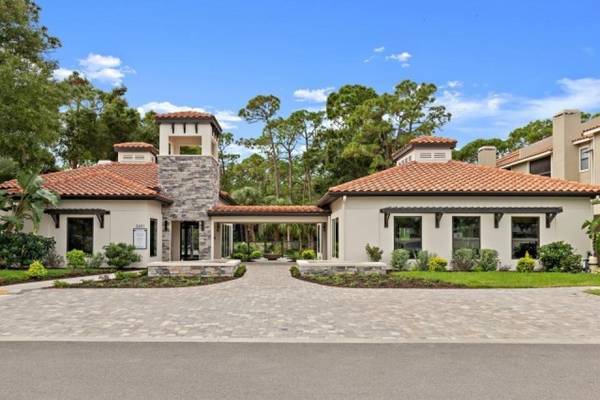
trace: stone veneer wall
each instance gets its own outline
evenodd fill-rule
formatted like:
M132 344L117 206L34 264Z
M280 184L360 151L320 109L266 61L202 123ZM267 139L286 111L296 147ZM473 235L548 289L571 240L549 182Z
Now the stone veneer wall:
M200 259L210 259L211 227L207 211L219 201L220 181L219 163L211 156L194 156L184 155L168 156L158 156L160 186L163 192L174 200L173 204L163 206L163 219L169 221L199 221L201 225L204 220L204 230L200 227ZM171 229L165 232L162 226L163 235L162 246L163 261L169 261L171 257Z

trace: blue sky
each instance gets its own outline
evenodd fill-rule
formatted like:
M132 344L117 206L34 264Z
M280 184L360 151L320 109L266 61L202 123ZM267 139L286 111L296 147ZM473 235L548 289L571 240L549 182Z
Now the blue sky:
M600 3L596 1L359 1L151 1L113 0L94 1L40 0L43 21L62 41L63 47L52 55L59 60L62 69L55 73L58 78L72 70L80 70L101 87L106 88L121 82L129 88L127 98L132 106L163 111L187 108L200 108L214 113L237 137L257 135L260 127L247 125L236 117L237 111L256 94L274 94L282 99L282 116L300 108L320 109L327 92L346 84L357 83L374 87L380 92L392 90L394 85L404 79L435 83L439 86L438 100L453 112L453 120L439 134L457 138L461 145L477 137L505 136L515 127L537 118L547 118L563 108L578 108L590 112L600 111Z

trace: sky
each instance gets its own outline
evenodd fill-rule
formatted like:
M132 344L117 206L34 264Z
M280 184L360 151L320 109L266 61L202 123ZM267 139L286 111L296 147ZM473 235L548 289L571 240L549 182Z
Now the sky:
M302 108L323 110L327 94L346 84L360 84L373 87L379 92L392 92L395 84L406 79L438 85L437 102L446 106L452 114L452 121L435 134L457 138L460 146L479 137L506 137L511 130L535 119L546 118L565 108L575 108L589 112L600 112L600 4L599 0L543 1L285 1L87 0L38 0L42 10L42 23L62 41L62 47L51 54L61 64L54 77L60 79L77 69L103 89L122 84L129 88L126 97L131 105L143 112L152 109L158 112L198 109L214 113L224 127L238 138L257 136L261 126L247 124L236 115L249 99L259 94L274 94L281 99L281 116Z

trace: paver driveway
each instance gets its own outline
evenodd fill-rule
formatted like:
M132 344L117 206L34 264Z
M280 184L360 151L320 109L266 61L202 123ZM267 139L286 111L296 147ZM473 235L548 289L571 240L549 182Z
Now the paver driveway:
M581 288L495 290L491 289L351 289L327 287L291 279L287 265L270 265L250 264L246 276L237 280L209 286L172 289L47 289L0 297L0 339L172 340L241 341L386 341L537 342L600 342L600 297L585 294Z

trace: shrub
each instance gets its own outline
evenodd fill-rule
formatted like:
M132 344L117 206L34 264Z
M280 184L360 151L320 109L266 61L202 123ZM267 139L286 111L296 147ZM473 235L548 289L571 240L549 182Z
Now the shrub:
M67 265L68 267L73 269L82 268L86 266L86 253L81 250L75 249L66 253Z
M316 259L316 253L314 250L310 249L304 249L300 254L300 258L304 260L312 260Z
M285 256L293 261L296 261L300 256L300 254L298 250L293 249L289 249L285 251Z
M128 266L135 262L140 261L140 257L135 251L135 246L123 243L111 243L104 247L105 253L107 260L107 264L120 269Z
M37 260L43 260L49 254L54 251L55 241L53 238L49 238L29 233L0 233L0 266L7 267L25 267Z
M246 266L244 265L239 265L234 272L234 277L237 278L244 276L244 275L246 272Z
M498 252L494 249L481 249L481 256L475 268L478 271L493 271L497 270L499 263Z
M435 254L430 254L428 251L422 250L417 253L416 258L415 269L418 270L423 271L427 271L430 258L435 256Z
M574 254L574 250L571 245L562 241L557 241L541 246L540 245L539 254L540 262L545 271L576 272L582 272L581 257L582 256Z
M63 266L64 264L64 258L56 253L55 249L53 248L44 256L43 260L43 264L48 267L55 268L59 268Z
M259 250L253 250L250 255L250 259L254 260L262 257L262 252Z
M471 271L474 267L476 262L475 251L470 248L461 248L455 251L452 263L453 270L458 271Z
M39 261L34 261L29 267L27 272L26 273L29 278L34 279L42 279L46 277L48 273L46 269L43 264Z
M409 251L405 249L397 249L392 252L391 259L391 263L394 270L402 270L407 269L407 266L410 255Z
M444 258L438 256L434 256L429 259L428 264L428 270L432 272L441 272L446 271L446 267L448 263L448 261Z
M370 244L367 244L365 248L366 251L368 256L369 260L373 262L377 262L381 260L383 252L379 247L375 246L370 246Z
M65 282L66 281L55 280L53 283L53 287L56 288L67 288L70 286L69 283Z
M87 257L86 262L86 268L91 269L96 269L101 268L105 261L104 253L98 252L93 255L94 256Z
M294 265L290 268L290 272L291 276L295 278L299 278L301 275L300 271L298 267Z
M122 271L116 271L115 274L115 279L118 280L123 280L128 278L129 277L128 274Z
M525 256L519 259L517 264L516 269L519 272L533 272L535 265L535 259L531 258L531 257L527 251L525 255Z
M233 253L239 253L247 255L251 253L251 252L250 248L248 244L244 242L239 242L235 244L234 247Z
M231 257L233 259L237 259L241 261L246 262L251 260L249 255L246 253L244 253L234 252Z

